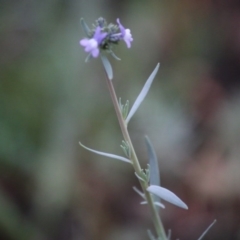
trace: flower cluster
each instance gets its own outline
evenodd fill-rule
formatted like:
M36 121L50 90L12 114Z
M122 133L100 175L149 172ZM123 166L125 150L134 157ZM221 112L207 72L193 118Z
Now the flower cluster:
M107 51L116 57L112 51L112 46L118 44L122 39L126 44L129 49L131 47L131 43L133 40L130 29L125 29L123 25L121 24L119 19L116 20L117 24L118 25L112 24L107 24L105 20L106 19L100 18L96 20L96 24L94 25L92 30L90 30L82 18L81 22L87 36L88 37L81 40L79 41L80 45L84 47L85 52L89 52L89 57L93 57L96 58L99 56L100 50L104 50Z

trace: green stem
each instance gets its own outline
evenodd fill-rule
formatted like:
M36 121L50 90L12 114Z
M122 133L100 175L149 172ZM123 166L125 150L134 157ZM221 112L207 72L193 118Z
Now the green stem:
M136 172L140 177L142 173L142 169L139 162L136 154L130 137L128 132L127 125L124 119L123 118L119 105L112 81L107 78L107 83L110 93L111 97L117 116L123 136L125 141L128 143L131 150L131 158L135 172ZM158 237L159 238L163 240L167 240L167 237L160 218L156 208L152 197L150 193L146 190L148 186L148 183L144 182L143 183L141 180L139 181L146 198L146 200L150 209L154 226Z

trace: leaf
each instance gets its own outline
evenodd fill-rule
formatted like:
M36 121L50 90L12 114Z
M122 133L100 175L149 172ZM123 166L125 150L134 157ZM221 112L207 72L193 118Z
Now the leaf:
M129 113L127 119L126 117L126 122L128 125L128 123L137 110L140 105L144 99L148 92L155 77L158 71L160 64L158 63L154 70L147 80L144 86L134 103Z
M150 240L156 240L156 239L151 231L151 230L148 229L147 232L148 236Z
M131 148L129 146L128 142L127 142L123 140L122 142L122 146L121 144L120 146L124 152L127 157L130 158L131 158Z
M144 182L146 182L146 180L141 177L135 172L134 174L135 174L138 179Z
M167 240L171 240L171 229L168 230Z
M156 201L152 202L154 203L154 205L162 208L165 209L165 205L164 205L161 203ZM143 205L145 204L149 204L148 203L147 201L143 201L139 203Z
M162 199L171 203L179 207L186 209L188 209L187 205L178 197L172 192L165 188L159 186L153 185L152 185L148 187L147 190L148 191L153 194L154 194Z
M154 201L154 205L162 208L165 209L165 205L158 201Z
M97 154L100 155L101 155L111 158L119 160L130 163L132 164L132 163L129 159L116 155L112 154L99 151L97 151L93 149L91 149L85 146L80 142L79 141L80 146L81 146L87 150Z
M93 58L91 53L89 54L88 55L85 60L85 63L89 62L92 58Z
M101 54L101 58L104 68L109 79L110 80L114 79L113 78L113 73L111 65L107 57Z
M127 100L125 105L123 106L122 115L125 120L128 114L129 108L129 101Z
M114 58L119 61L121 61L121 59L115 55L116 54L112 51L110 51L110 53L112 56Z
M148 137L146 135L145 137L145 141L147 146L149 162L150 166L150 185L159 185L160 187L160 176L159 171L158 160L156 154L152 145Z
M84 20L85 19L81 18L80 21L82 28L87 37L90 37L90 32L91 32L88 26Z
M199 240L201 240L206 234L210 229L216 222L218 220L215 219L210 225L203 233L198 239Z
M137 193L144 199L145 199L145 194L138 189L137 189L134 185L133 190Z

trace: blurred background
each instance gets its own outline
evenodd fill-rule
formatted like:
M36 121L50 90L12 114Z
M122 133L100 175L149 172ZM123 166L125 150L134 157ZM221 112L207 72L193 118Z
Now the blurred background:
M80 139L85 145L98 150L123 155L120 146L122 137L106 85L104 71L99 59L84 64L86 54L78 41L85 37L80 25L81 16L90 25L101 16L114 23L118 17L124 26L131 29L134 40L130 50L122 42L114 51L123 61L117 61L110 57L114 72L114 83L118 96L133 103L140 90L157 63L161 63L160 70L147 97L129 124L129 129L142 166L146 168L147 158L144 136L148 135L156 150L159 160L162 185L177 194L190 208L186 211L168 204L161 214L166 231L171 228L173 239L196 240L213 220L218 221L204 239L240 240L240 59L240 2L236 0L186 0L180 1L152 0L144 1L76 0L8 1L0 0L0 240L127 240L148 240L146 229L153 229L147 206L140 205L141 198L132 190L132 186L139 186L130 165L92 154L79 146Z

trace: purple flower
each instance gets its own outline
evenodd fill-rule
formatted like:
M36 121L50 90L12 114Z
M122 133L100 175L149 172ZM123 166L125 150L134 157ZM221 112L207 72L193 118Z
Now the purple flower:
M85 39L80 40L80 42L79 42L81 46L85 47L85 51L90 53L94 58L98 57L99 53L99 47L98 47L106 36L107 36L107 33L103 33L101 32L101 28L98 26L95 30L95 32L93 38L89 39L85 38Z
M129 49L131 47L131 43L133 40L130 29L125 29L122 24L121 24L119 19L116 20L119 26L122 36L122 37L126 44Z

